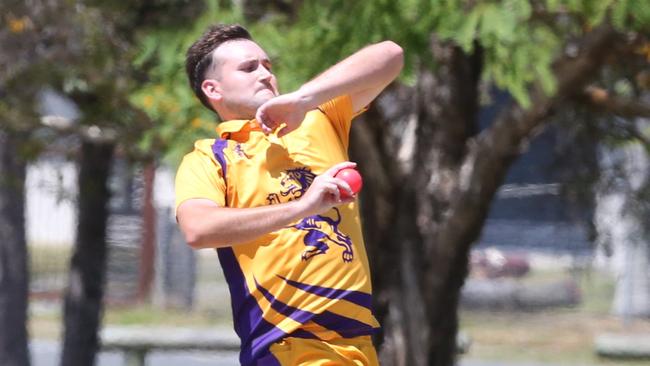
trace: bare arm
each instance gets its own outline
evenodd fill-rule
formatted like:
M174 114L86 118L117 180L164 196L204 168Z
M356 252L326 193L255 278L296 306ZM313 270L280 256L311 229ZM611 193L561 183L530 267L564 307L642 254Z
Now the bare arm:
M287 126L277 135L282 136L298 127L307 112L338 96L346 94L351 97L354 111L358 111L374 100L385 87L398 76L403 66L403 52L400 46L391 41L385 41L365 47L331 67L317 77L303 85L299 90L288 94L281 95L268 101L258 109L256 119L262 124L262 128L268 133L284 122Z
M221 207L208 199L190 199L180 204L177 211L178 222L188 244L196 249L225 247L248 242L273 231L281 229L292 223L304 217L325 212L334 206L352 202L356 198L341 199L339 189L346 190L350 196L352 192L346 182L333 176L341 169L357 166L353 163L345 162L334 166L324 173L316 178L303 197L299 200L281 204L251 208L235 208Z

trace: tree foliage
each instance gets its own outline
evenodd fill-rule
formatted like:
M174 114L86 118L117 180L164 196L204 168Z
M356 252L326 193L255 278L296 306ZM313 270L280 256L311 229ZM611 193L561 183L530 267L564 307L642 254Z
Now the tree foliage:
M389 38L404 46L407 64L401 80L413 86L421 68L436 69L437 55L433 54L432 39L456 44L469 54L478 46L483 54L482 82L509 91L525 109L531 106L530 86L538 83L547 94L554 94L556 85L552 70L554 60L564 52L577 52L571 40L583 35L604 22L609 22L622 31L635 32L635 37L647 30L650 19L648 7L637 1L550 0L546 1L513 0L499 1L434 1L412 0L396 2L387 0L357 1L332 0L327 2L306 1L285 12L266 8L263 16L248 20L244 14L246 9L235 5L222 5L217 1L206 1L206 8L201 17L181 28L163 29L145 33L139 38L141 47L134 64L148 74L147 80L132 96L131 100L157 122L156 126L146 133L142 146L144 150L157 143L170 148L176 159L185 151L188 142L212 129L215 116L199 106L187 85L183 66L186 49L210 23L241 23L248 27L258 42L262 44L273 59L282 91L290 91L329 66L367 44Z

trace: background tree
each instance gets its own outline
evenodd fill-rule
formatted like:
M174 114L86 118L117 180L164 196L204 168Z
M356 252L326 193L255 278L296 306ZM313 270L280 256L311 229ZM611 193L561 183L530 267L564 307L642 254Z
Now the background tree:
M56 53L57 47L48 47L47 41L54 41L60 35L56 33L41 34L37 20L43 15L44 8L37 3L30 9L22 1L7 1L2 4L3 15L0 19L0 47L4 50L0 55L0 126L0 312L0 365L30 365L27 325L29 280L28 271L28 256L25 229L24 211L25 207L24 186L27 162L38 153L39 145L33 138L33 129L39 124L35 111L35 97L38 90L35 81L42 79L44 62Z
M583 3L573 8L532 8L519 13L512 7L525 2L505 2L499 5L486 3L462 12L466 18L453 28L461 30L451 37L455 42L444 41L443 20L429 46L437 68L430 76L426 70L421 71L415 88L416 108L415 147L411 168L406 174L392 171L382 174L389 181L384 202L395 215L370 226L390 228L397 221L399 235L379 247L375 268L398 268L398 273L378 272L386 277L375 280L380 292L388 291L383 309L388 309L384 357L396 364L426 364L447 365L453 363L454 337L457 327L456 311L459 291L467 270L467 257L471 244L477 239L495 192L511 164L541 128L548 124L556 110L577 101L587 85L598 80L602 68L615 66L603 63L618 52L632 56L635 46L626 43L613 26L605 24ZM504 107L488 129L479 131L477 113L481 90L488 90L490 83L506 89L516 98L509 107ZM397 240L409 224L413 239L401 243ZM549 19L568 19L565 29ZM395 155L387 148L376 155L383 158ZM421 303L422 313L410 311L414 303ZM400 188L399 182L415 182L414 187ZM428 334L420 328L423 322L429 323ZM403 207L389 204L392 200L404 202ZM462 30L471 29L468 43ZM367 155L370 147L361 145L361 151ZM375 232L379 239L389 233ZM568 54L561 51L573 49L576 53ZM381 251L392 254L383 258ZM418 207L414 213L409 207Z
M133 67L133 58L136 54L134 36L140 28L155 27L172 28L188 14L195 14L202 6L192 6L181 0L142 1L125 3L117 1L87 1L80 4L63 4L76 33L80 38L71 56L73 67L62 69L61 76L62 89L79 105L82 115L79 123L84 127L80 129L81 147L79 157L79 218L76 243L69 270L69 284L65 295L64 314L65 330L61 365L92 365L99 347L98 339L103 307L107 251L106 232L110 194L107 183L114 154L118 148L129 159L152 163L160 150L146 141L140 145L145 129L151 128L153 120L133 106L127 96L142 78Z
M0 363L4 365L13 366L29 365L29 356L27 344L27 302L29 278L27 268L27 250L25 236L24 203L24 181L26 169L26 159L16 152L20 151L19 146L23 139L13 131L0 129L0 221Z
M7 272L0 296L3 300L3 316L12 321L9 327L2 326L0 340L4 343L0 348L2 364L28 365L26 328L27 298L26 246L24 237L23 190L26 151L32 158L60 133L73 134L81 143L78 154L80 169L79 222L77 238L70 266L70 278L64 305L65 330L62 364L92 364L97 348L97 334L101 320L106 260L106 204L111 196L106 183L114 151L118 148L133 159L153 159L157 150L139 150L143 130L151 126L151 119L131 106L127 98L130 88L140 80L132 68L132 38L136 27L165 26L183 21L182 16L198 11L203 6L189 6L185 1L165 0L128 2L84 1L9 1L2 4L3 15L0 21L0 43L4 50L0 56L1 73L0 78L0 111L3 161L2 216L10 230L3 230L3 258L12 253L11 266L2 266ZM77 121L58 121L45 127L40 123L38 113L38 93L47 88L71 98L82 111ZM14 133L28 130L36 133Z

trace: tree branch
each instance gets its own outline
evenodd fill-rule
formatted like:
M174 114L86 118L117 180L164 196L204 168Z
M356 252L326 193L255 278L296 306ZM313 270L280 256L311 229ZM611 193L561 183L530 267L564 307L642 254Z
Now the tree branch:
M607 124L608 129L612 129L616 131L623 132L615 136L621 137L627 139L635 139L641 143L645 145L646 149L650 150L650 137L646 134L639 130L635 122L635 121L623 118L615 118L607 120L608 126Z
M641 117L650 118L650 104L637 100L618 96L610 94L607 90L594 86L588 86L576 99L580 102L587 105L592 108L603 112L613 114L625 118L632 118Z
M493 198L513 160L517 157L528 139L546 123L549 115L556 106L579 93L601 68L607 55L613 50L619 35L614 29L608 26L599 26L584 36L579 53L575 56L563 55L554 65L554 71L558 85L555 95L549 97L538 87L531 90L532 107L526 110L513 103L501 113L491 127L485 130L475 138L468 140L467 154L460 169L459 180L448 215L441 228L437 241L445 243L459 243L468 247L477 239ZM436 260L437 264L454 262L455 258L447 258L443 261ZM458 253L466 252L461 249Z

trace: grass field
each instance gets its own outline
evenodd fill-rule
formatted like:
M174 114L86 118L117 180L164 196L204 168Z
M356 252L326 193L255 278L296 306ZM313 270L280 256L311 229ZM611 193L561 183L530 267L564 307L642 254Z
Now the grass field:
M583 302L574 308L557 309L540 312L493 312L460 310L461 327L473 340L467 357L478 359L509 362L524 361L540 363L575 365L626 365L631 366L650 365L650 361L614 361L601 359L594 353L593 342L595 336L601 333L640 332L650 333L650 320L636 320L624 325L621 319L614 317L609 314L614 291L614 281L610 276L593 271L588 271L577 275L559 271L533 272L527 282L545 281L571 276L578 281L582 294Z

